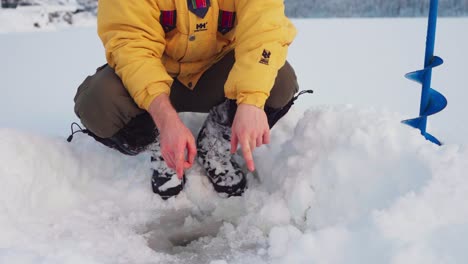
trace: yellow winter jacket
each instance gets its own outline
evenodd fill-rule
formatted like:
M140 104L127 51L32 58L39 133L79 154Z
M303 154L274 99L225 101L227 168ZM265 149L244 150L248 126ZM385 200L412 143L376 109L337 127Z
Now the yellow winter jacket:
M231 99L237 99L238 104L243 103L263 107L273 85L278 71L285 63L288 47L297 33L291 22L285 17L283 0L98 0L98 33L105 47L107 61L121 79L132 97L139 107L147 110L154 98L163 93L169 94L173 79L176 78L189 89L193 89L203 72L235 48L235 63L225 84L225 96ZM205 1L210 5L204 18L189 10L189 5Z

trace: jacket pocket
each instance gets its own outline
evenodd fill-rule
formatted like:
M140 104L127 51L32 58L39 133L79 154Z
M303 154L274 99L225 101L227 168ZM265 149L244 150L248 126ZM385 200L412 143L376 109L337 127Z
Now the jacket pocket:
M177 22L177 14L176 10L161 10L160 21L160 23L165 33L166 33L170 32L176 28Z
M235 24L236 16L236 12L233 12L221 10L219 11L218 24L218 32L219 32L224 35L231 31L234 28Z

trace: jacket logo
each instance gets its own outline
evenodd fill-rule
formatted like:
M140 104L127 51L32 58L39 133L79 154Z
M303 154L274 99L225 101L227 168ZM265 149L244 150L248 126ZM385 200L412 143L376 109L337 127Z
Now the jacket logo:
M270 55L271 57L271 52L265 49L264 48L262 55L262 57L259 62L260 63L265 65L269 65Z
M208 30L207 29L207 26L208 22L204 22L206 23L200 23L196 25L196 29L195 32L199 32Z

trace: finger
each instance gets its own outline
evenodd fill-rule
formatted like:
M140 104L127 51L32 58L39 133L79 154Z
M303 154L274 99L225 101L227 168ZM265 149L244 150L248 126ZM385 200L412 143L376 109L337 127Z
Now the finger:
M256 147L257 139L255 137L251 137L249 141L250 149L252 152L254 151Z
M176 165L174 157L174 154L171 154L167 157L169 158L169 162L171 165L171 167L169 167L175 171L176 169Z
M233 132L231 139L231 152L232 154L236 153L238 145L238 139L236 134L234 133Z
M191 163L189 159L191 159L187 156L189 155L188 151L184 151L183 167L185 171L185 169L189 169L191 168L193 164Z
M196 145L195 144L193 139L192 139L187 142L187 147L186 145L188 152L188 158L187 162L190 164L190 168L193 165L195 157L197 153Z
M250 146L250 142L249 144L248 140L245 140L241 142L241 146L243 154L244 160L246 161L247 167L250 171L254 171L255 169L254 163L253 161L252 152Z
M195 143L188 141L186 146L187 150L187 158L188 159L184 160L184 169L190 169L193 165L195 158L195 157L197 154L197 148L195 147Z
M256 147L260 147L263 143L263 139L262 136L258 136L260 137L257 137L256 142Z
M184 168L184 152L183 150L179 150L177 154L176 152L176 159L175 163L176 171L178 178L181 179L183 178Z
M170 169L175 170L175 165L171 157L170 159L170 156L164 157L163 155L163 158L166 163L166 164Z
M185 169L189 169L194 165L186 161L184 161L183 165L184 171Z
M264 132L263 137L263 144L269 144L270 142L270 130L268 129Z
M161 155L166 164L169 168L174 169L175 167L172 159L170 154L166 151L165 152L162 148L161 151Z

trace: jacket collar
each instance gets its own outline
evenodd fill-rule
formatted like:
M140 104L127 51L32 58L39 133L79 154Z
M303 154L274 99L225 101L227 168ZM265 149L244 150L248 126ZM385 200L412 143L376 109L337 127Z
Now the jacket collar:
M204 18L206 15L210 7L210 0L187 0L188 4L188 9L197 16L201 18Z

